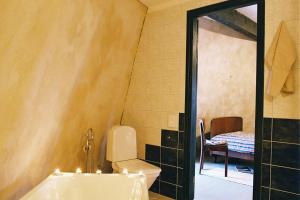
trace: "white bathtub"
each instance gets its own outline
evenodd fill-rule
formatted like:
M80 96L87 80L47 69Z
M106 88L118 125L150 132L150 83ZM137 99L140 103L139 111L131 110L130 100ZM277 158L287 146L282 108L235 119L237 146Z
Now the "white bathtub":
M132 174L125 175L121 174L82 174L66 173L62 173L59 175L51 175L34 188L24 196L21 200L95 200L148 200L148 192L147 188L146 179L144 175Z

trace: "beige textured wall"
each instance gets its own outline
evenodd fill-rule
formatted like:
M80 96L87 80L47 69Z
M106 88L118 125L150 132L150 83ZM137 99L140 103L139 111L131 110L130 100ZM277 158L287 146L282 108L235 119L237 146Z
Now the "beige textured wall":
M300 54L300 23L299 19L300 7L300 0L266 0L266 11L265 44L266 53L280 24L281 20L284 20L290 33L291 37L295 44L297 52L297 59L292 69L295 80L295 93L291 95L282 94L274 98L273 99L267 96L265 97L264 106L264 114L266 117L285 118L300 119ZM265 84L268 77L268 71L265 67ZM266 83L265 86L266 89Z
M162 128L173 129L178 129L173 124L174 119L178 112L184 112L185 62L186 26L186 13L188 10L223 1L221 0L189 0L181 4L156 6L154 10L150 8L147 14L141 39L138 49L136 60L134 67L122 123L133 126L138 130L138 153L140 158L144 158L144 143L160 145L160 131ZM271 39L275 33L275 29L279 24L281 20L287 20L290 31L299 48L299 0L266 0L266 46L268 47ZM265 106L264 115L269 116L289 118L300 118L299 104L299 79L298 77L296 91L295 95L284 97L280 97L272 103L265 101ZM295 68L295 73L299 78L299 64ZM269 111L273 108L274 114ZM297 61L299 63L299 55Z
M82 148L83 138L88 128L93 128L96 134L95 160L98 156L99 143L103 133L114 124L119 123L123 109L133 63L146 10L145 6L135 0L89 0L55 0L51 1L37 0L25 1L11 0L9 1L0 1L0 94L1 98L0 111L0 199L17 199L48 175L57 167L64 171L73 171L79 166L83 167L84 160Z
M123 124L130 125L136 128L137 132L138 146L138 158L144 158L145 154L145 144L149 144L160 145L161 141L160 135L161 129L178 130L178 116L179 112L184 112L185 84L185 65L186 31L186 14L187 10L209 4L218 1L204 0L199 1L190 1L186 3L169 6L163 5L161 9L157 6L154 10L150 8L146 16L145 22L134 65L132 77L126 102L125 110L122 121Z
M225 26L217 22L201 18L199 19L198 62L198 74L197 119L201 118L205 119L206 131L210 131L210 122L212 118L227 116L241 116L243 119L243 131L254 133L255 119L256 61L256 41L244 40L240 34ZM199 135L199 127L198 126L197 131Z

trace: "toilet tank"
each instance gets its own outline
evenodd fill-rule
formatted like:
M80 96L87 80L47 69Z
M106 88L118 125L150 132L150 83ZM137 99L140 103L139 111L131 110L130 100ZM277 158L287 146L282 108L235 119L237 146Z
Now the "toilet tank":
M114 126L108 131L107 146L106 159L112 162L122 161L126 160L135 159L137 158L136 134L136 132L134 128L127 126Z

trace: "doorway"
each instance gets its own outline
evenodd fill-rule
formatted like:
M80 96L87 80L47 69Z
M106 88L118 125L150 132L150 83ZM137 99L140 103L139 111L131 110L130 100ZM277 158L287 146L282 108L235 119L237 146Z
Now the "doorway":
M201 44L201 36L199 36L199 19L202 18L202 24L208 20L208 23L220 22L235 31L239 32L241 37L256 41L256 56L254 62L254 81L255 85L253 85L256 95L253 100L254 104L253 109L254 115L252 120L255 125L253 123L253 130L255 137L254 144L255 142L255 155L249 155L247 160L254 160L253 164L242 166L240 169L254 170L254 179L250 181L253 183L253 199L259 199L260 195L260 179L261 139L263 111L263 95L264 73L264 2L253 0L238 0L236 1L229 1L189 11L187 22L187 47L186 80L185 118L185 131L184 186L185 199L195 199L199 200L208 198L200 195L195 196L195 173L198 173L199 167L195 172L195 164L197 148L196 141L196 136L202 128L199 122L199 115L197 118L197 102L198 70L201 70L199 65L198 50L200 54L201 52L197 43ZM238 27L237 20L232 20L232 15L242 8L252 6L257 6L257 31L253 32L251 28L246 30L242 27ZM234 116L233 122L226 121L227 124L233 123L236 126L242 126L241 130L234 130L234 132L243 130L243 117L239 116ZM216 122L209 118L209 122L204 123L202 118L202 125L215 123L219 125L219 120L217 116ZM213 149L209 152L221 153L221 157L225 157L226 150L212 151L217 149ZM239 160L245 154L235 155ZM232 157L231 149L229 147L229 155ZM226 120L233 116L225 116ZM230 17L224 20L224 15ZM220 27L214 30L220 31ZM218 192L218 188L215 188L215 192ZM227 35L232 33L226 31ZM242 119L242 125L239 124Z

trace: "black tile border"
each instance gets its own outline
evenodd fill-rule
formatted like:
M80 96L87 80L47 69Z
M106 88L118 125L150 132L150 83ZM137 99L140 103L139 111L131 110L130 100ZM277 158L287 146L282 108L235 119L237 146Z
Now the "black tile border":
M163 165L162 163L161 167L161 171L162 169L160 176L160 180L166 182L174 184L178 183L177 182L177 167L167 166L169 165Z
M176 199L176 189L177 191L176 185L172 184L162 181L160 181L160 194L161 194L168 197L175 199Z
M270 164L271 158L271 141L263 141L262 154L262 163L265 163Z
M160 175L151 187L150 191L175 199L179 200L184 199L183 185L184 185L183 169L184 163L184 132L179 130L173 130L161 129L161 146L146 144L145 147L145 161L156 166L160 167L162 171L161 171ZM184 113L179 113L179 124L178 127L182 128L184 125L180 120L184 120ZM167 187L175 193L171 193L165 190ZM169 168L171 170L166 172Z
M296 189L299 184L297 181L293 180L293 186L284 187L287 182L283 177L287 176L289 180L291 176L283 172L299 172L299 165L296 158L299 147L298 140L291 143L291 138L299 138L299 136L291 136L289 131L294 130L298 127L298 124L294 125L292 124L293 122L298 123L300 120L275 119L269 118L264 118L264 120L262 150L261 181L261 200L267 199L276 200L278 195L286 195L292 198L300 196ZM169 145L169 143L161 142L165 144L160 146L153 145L149 145L148 148L155 147L159 149L160 159L155 161L145 159L150 163L159 166L173 167L177 169L176 182L173 180L161 180L159 176L155 182L154 191L166 196L169 195L160 191L161 183L164 185L173 185L172 190L176 189L176 198L180 199L178 191L183 192L183 183L180 179L180 173L183 172L183 159L184 153L182 140L184 140L184 131L164 130L160 133L165 134L173 134L178 136L177 140L173 138L174 144ZM177 162L175 165L175 162L163 164L164 162L161 157L161 149L172 152L173 157L177 151ZM282 173L277 172L276 168L280 168ZM271 126L276 122L278 126ZM167 197L173 198L171 194ZM290 138L286 139L287 134ZM287 156L287 152L291 152ZM146 152L146 159L148 157ZM281 135L278 133L284 133ZM275 138L273 136L277 134ZM157 190L157 184L159 188Z
M183 178L183 169L177 168L177 185L182 186L184 185Z
M271 118L264 118L263 121L263 140L271 140L271 136L272 128L273 119Z
M270 199L273 200L298 200L300 199L300 195L289 193L282 191L271 189L270 192Z
M177 140L179 140L178 131L168 130L162 129L161 132L161 146L173 148L177 148L178 146L179 141Z
M184 198L183 187L178 187L177 185L177 195L176 193L177 200L184 200Z
M296 120L264 118L263 137L264 139L262 143L262 163L261 167L262 173L261 175L262 191L267 192L266 188L270 188L268 195L261 193L265 196L271 195L271 190L279 190L286 193L299 194L299 190L296 190L300 183L294 180L292 185L288 187L283 186L288 182L283 177L288 177L289 181L293 176L289 176L289 172L299 174L299 154L298 152L300 143L297 140L290 144L291 138L300 138L300 133L289 133L298 129L300 120ZM165 183L173 184L177 187L182 187L182 183L178 181L179 174L178 172L183 170L183 159L184 153L180 144L180 136L184 136L184 132L171 130L163 130L162 133L173 134L178 136L178 140L174 139L175 144L160 146L151 145L145 144L149 147L155 147L160 150L160 151L156 150L156 153L160 152L159 159L150 160L146 153L146 160L149 160L151 164L155 164L156 166L160 166L165 163L169 167L177 167L177 181L175 185L173 180L170 182L159 180ZM161 148L162 149L167 152L172 152L173 157L177 157L171 163L161 159ZM277 172L279 167L281 169L281 173ZM289 137L288 139L284 138L287 136ZM178 154L175 156L175 151ZM281 135L278 133L284 133ZM174 163L176 159L177 163ZM294 136L290 135L294 134Z
M149 190L152 192L157 193L159 193L160 183L160 181L159 180L155 180L155 181L152 185Z
M282 143L272 142L272 165L276 165L281 166L295 168L300 169L300 159L299 161L300 155L300 145L294 144L290 144Z
M286 195L292 199L297 196L299 199L300 187L300 145L299 141L300 135L300 120L298 119L265 118L264 119L262 153L262 166L261 183L263 188L269 188L268 195L261 193L261 199L263 200L266 196L271 198L269 200L277 200L281 198ZM268 191L266 189L262 189L263 193Z
M269 200L269 190L271 189L263 187L261 189L261 198L259 199L264 200Z
M161 158L160 153L161 155L160 151L161 153L161 147L159 146L147 144L145 146L145 160L154 162L159 163L161 162Z
M177 167L177 149L173 149L169 148L161 147L161 164L163 164L171 166Z
M274 118L273 121L272 140L273 141L283 142L290 143L295 143L300 144L300 120L298 119L288 119Z
M275 166L271 166L271 188L283 191L291 192L293 193L300 194L300 170L284 168Z
M179 131L184 131L185 127L185 113L179 113Z
M183 151L184 147L184 132L179 132L178 135L178 149L182 149Z
M266 187L270 187L270 167L271 169L270 165L266 165L262 164L262 171L261 169L262 173L262 183L261 185Z
M178 150L178 160L177 164L179 168L184 168L184 151L182 150Z

